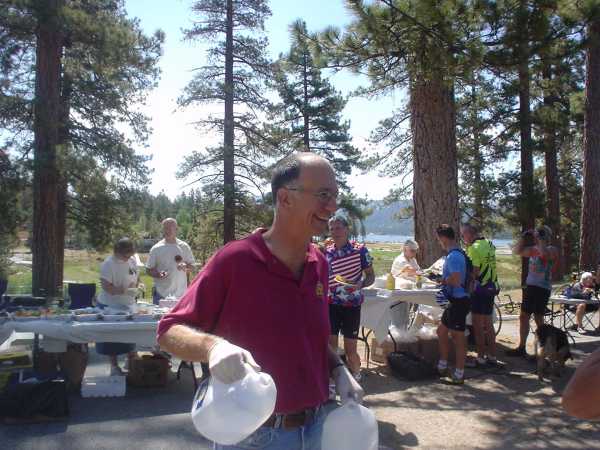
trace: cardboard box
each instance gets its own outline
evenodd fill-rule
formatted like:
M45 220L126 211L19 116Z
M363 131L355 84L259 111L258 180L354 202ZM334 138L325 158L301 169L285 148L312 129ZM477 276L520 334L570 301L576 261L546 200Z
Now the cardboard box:
M74 344L70 343L65 353L59 354L59 366L68 379L69 389L79 390L82 381L87 367L88 359L88 351L87 344Z
M382 364L387 364L387 355L394 351L394 346L389 336L387 336L383 343L380 344L375 338L371 338L370 349L370 357L372 361Z
M28 352L2 352L0 355L0 370L11 370L25 368L31 368L32 366L31 360Z
M422 357L425 360L432 364L437 364L440 355L439 350L439 341L437 337L432 339L418 339L418 355ZM451 339L449 341L449 355L448 360L453 367L456 356L454 345Z
M146 352L140 352L134 357L129 360L129 372L127 378L127 382L133 386L146 387L161 387L166 386L170 367L170 361L164 356Z
M405 351L414 354L418 354L418 342L398 342L395 349L392 339L388 336L387 336L383 343L379 344L373 337L370 344L371 348L371 360L378 363L387 364L387 358L388 354L394 351Z

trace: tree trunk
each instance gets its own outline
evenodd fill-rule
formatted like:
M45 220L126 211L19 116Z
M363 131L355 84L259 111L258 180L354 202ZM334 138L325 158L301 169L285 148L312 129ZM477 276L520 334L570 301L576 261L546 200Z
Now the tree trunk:
M306 50L304 50L303 59L303 93L304 97L303 106L303 111L304 131L303 135L304 149L306 151L310 151L310 121L308 111L308 105L309 101L308 96L308 90L307 59Z
M521 186L521 199L519 207L519 213L521 224L521 231L525 231L535 227L533 185L533 151L530 100L530 78L529 63L530 53L528 39L528 20L526 0L520 0L519 27L523 32L522 39L517 49L519 60L518 72L519 88L519 118L521 150L520 154ZM524 287L528 272L528 258L521 258L521 283Z
M596 268L600 258L600 122L600 19L595 19L588 27L588 35L589 41L586 60L586 76L584 130L583 181L581 220L579 270L588 270Z
M60 28L60 12L64 0L48 0L38 6L38 26L36 34L36 75L34 121L33 211L32 268L32 290L34 295L54 296L59 294L62 287L62 274L64 255L64 235L60 230L60 219L62 215L61 189L62 175L58 157L60 104L60 84L63 37Z
M553 234L553 245L557 248L559 255L558 264L554 267L553 274L553 280L556 281L562 280L564 273L564 261L562 249L562 239L560 213L560 190L557 157L557 151L556 133L554 123L555 121L545 116L543 126L543 140L545 155L546 208L546 224L551 227ZM552 91L552 68L550 62L544 62L542 73L546 86L543 102L548 112L552 112L555 106L557 100L556 96Z
M235 239L235 183L234 160L234 125L233 110L234 102L233 61L233 0L227 0L226 6L227 10L225 70L225 109L224 132L224 211L223 230L224 244Z
M459 219L458 204L458 176L455 129L455 107L453 89L440 78L431 80L416 79L412 81L410 89L411 126L413 142L413 196L415 231L415 238L420 246L418 258L422 266L428 266L444 254L436 238L436 228L443 223L450 224L458 234Z

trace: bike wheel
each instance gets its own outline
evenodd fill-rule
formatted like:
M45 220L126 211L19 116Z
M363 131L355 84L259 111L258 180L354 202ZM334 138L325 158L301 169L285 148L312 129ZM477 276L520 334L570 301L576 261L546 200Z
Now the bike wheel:
M498 304L494 302L494 309L495 319L493 323L494 331L495 331L495 335L498 336L502 326L502 315L501 310Z

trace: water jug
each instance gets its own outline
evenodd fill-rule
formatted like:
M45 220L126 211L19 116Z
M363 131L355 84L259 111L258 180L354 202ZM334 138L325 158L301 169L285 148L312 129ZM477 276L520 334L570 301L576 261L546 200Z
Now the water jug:
M322 443L322 450L378 450L378 426L374 413L367 408L351 400L330 413L327 417L323 426Z
M224 384L212 377L204 381L199 387L194 399L191 412L193 422L198 432L208 439L223 445L232 445L241 441L250 435L257 429L270 417L274 410L276 399L276 387L270 375L262 372L258 373L250 366L246 364L246 374L243 379L231 384Z

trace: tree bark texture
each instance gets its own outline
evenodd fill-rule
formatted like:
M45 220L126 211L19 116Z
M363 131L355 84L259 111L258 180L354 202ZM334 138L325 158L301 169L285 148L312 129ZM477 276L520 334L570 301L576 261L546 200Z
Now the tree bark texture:
M556 132L552 121L546 120L543 127L543 142L545 154L546 209L546 224L551 227L553 234L553 245L557 248L559 255L559 262L555 267L553 273L553 280L558 281L562 279L564 275L564 262L562 244L562 238L560 214L560 184L558 170ZM549 111L554 108L557 100L556 96L551 92L545 91L543 100L545 106ZM551 86L552 76L552 68L549 62L545 62L542 71L542 75L548 86Z
M64 232L60 228L61 217L64 215L62 197L62 171L59 158L60 87L61 73L61 61L63 41L59 16L64 0L48 0L39 6L38 25L36 36L36 75L34 121L33 213L32 266L32 289L34 295L54 296L59 294L62 287L62 273L64 254Z
M305 48L303 58L303 93L304 97L303 106L303 116L304 128L303 137L304 147L304 151L310 151L310 120L308 110L308 105L309 101L308 96L308 81L307 66L308 64L307 59L306 50Z
M225 69L225 106L224 129L224 200L223 234L224 244L235 239L235 183L234 160L234 103L233 58L233 0L227 0L226 7L227 9Z
M411 127L413 139L413 198L415 229L415 237L420 247L418 257L422 266L429 266L444 253L436 238L436 229L440 224L447 223L458 233L459 220L458 203L458 176L455 125L456 120L453 89L441 79L425 80L416 79L411 84L410 93Z
M586 65L585 107L584 126L583 185L582 196L580 244L581 249L579 263L580 270L586 270L595 269L600 260L600 19L596 19L588 25L589 46L587 50Z
M527 0L521 0L519 10L519 29L523 30L520 42L517 49L519 61L518 70L519 96L519 119L521 152L520 150L521 190L521 195L519 207L519 213L521 225L521 232L535 227L534 207L533 172L533 150L530 99L530 73L529 66L530 52L528 38L528 27ZM528 258L521 258L521 283L524 287L528 272Z

